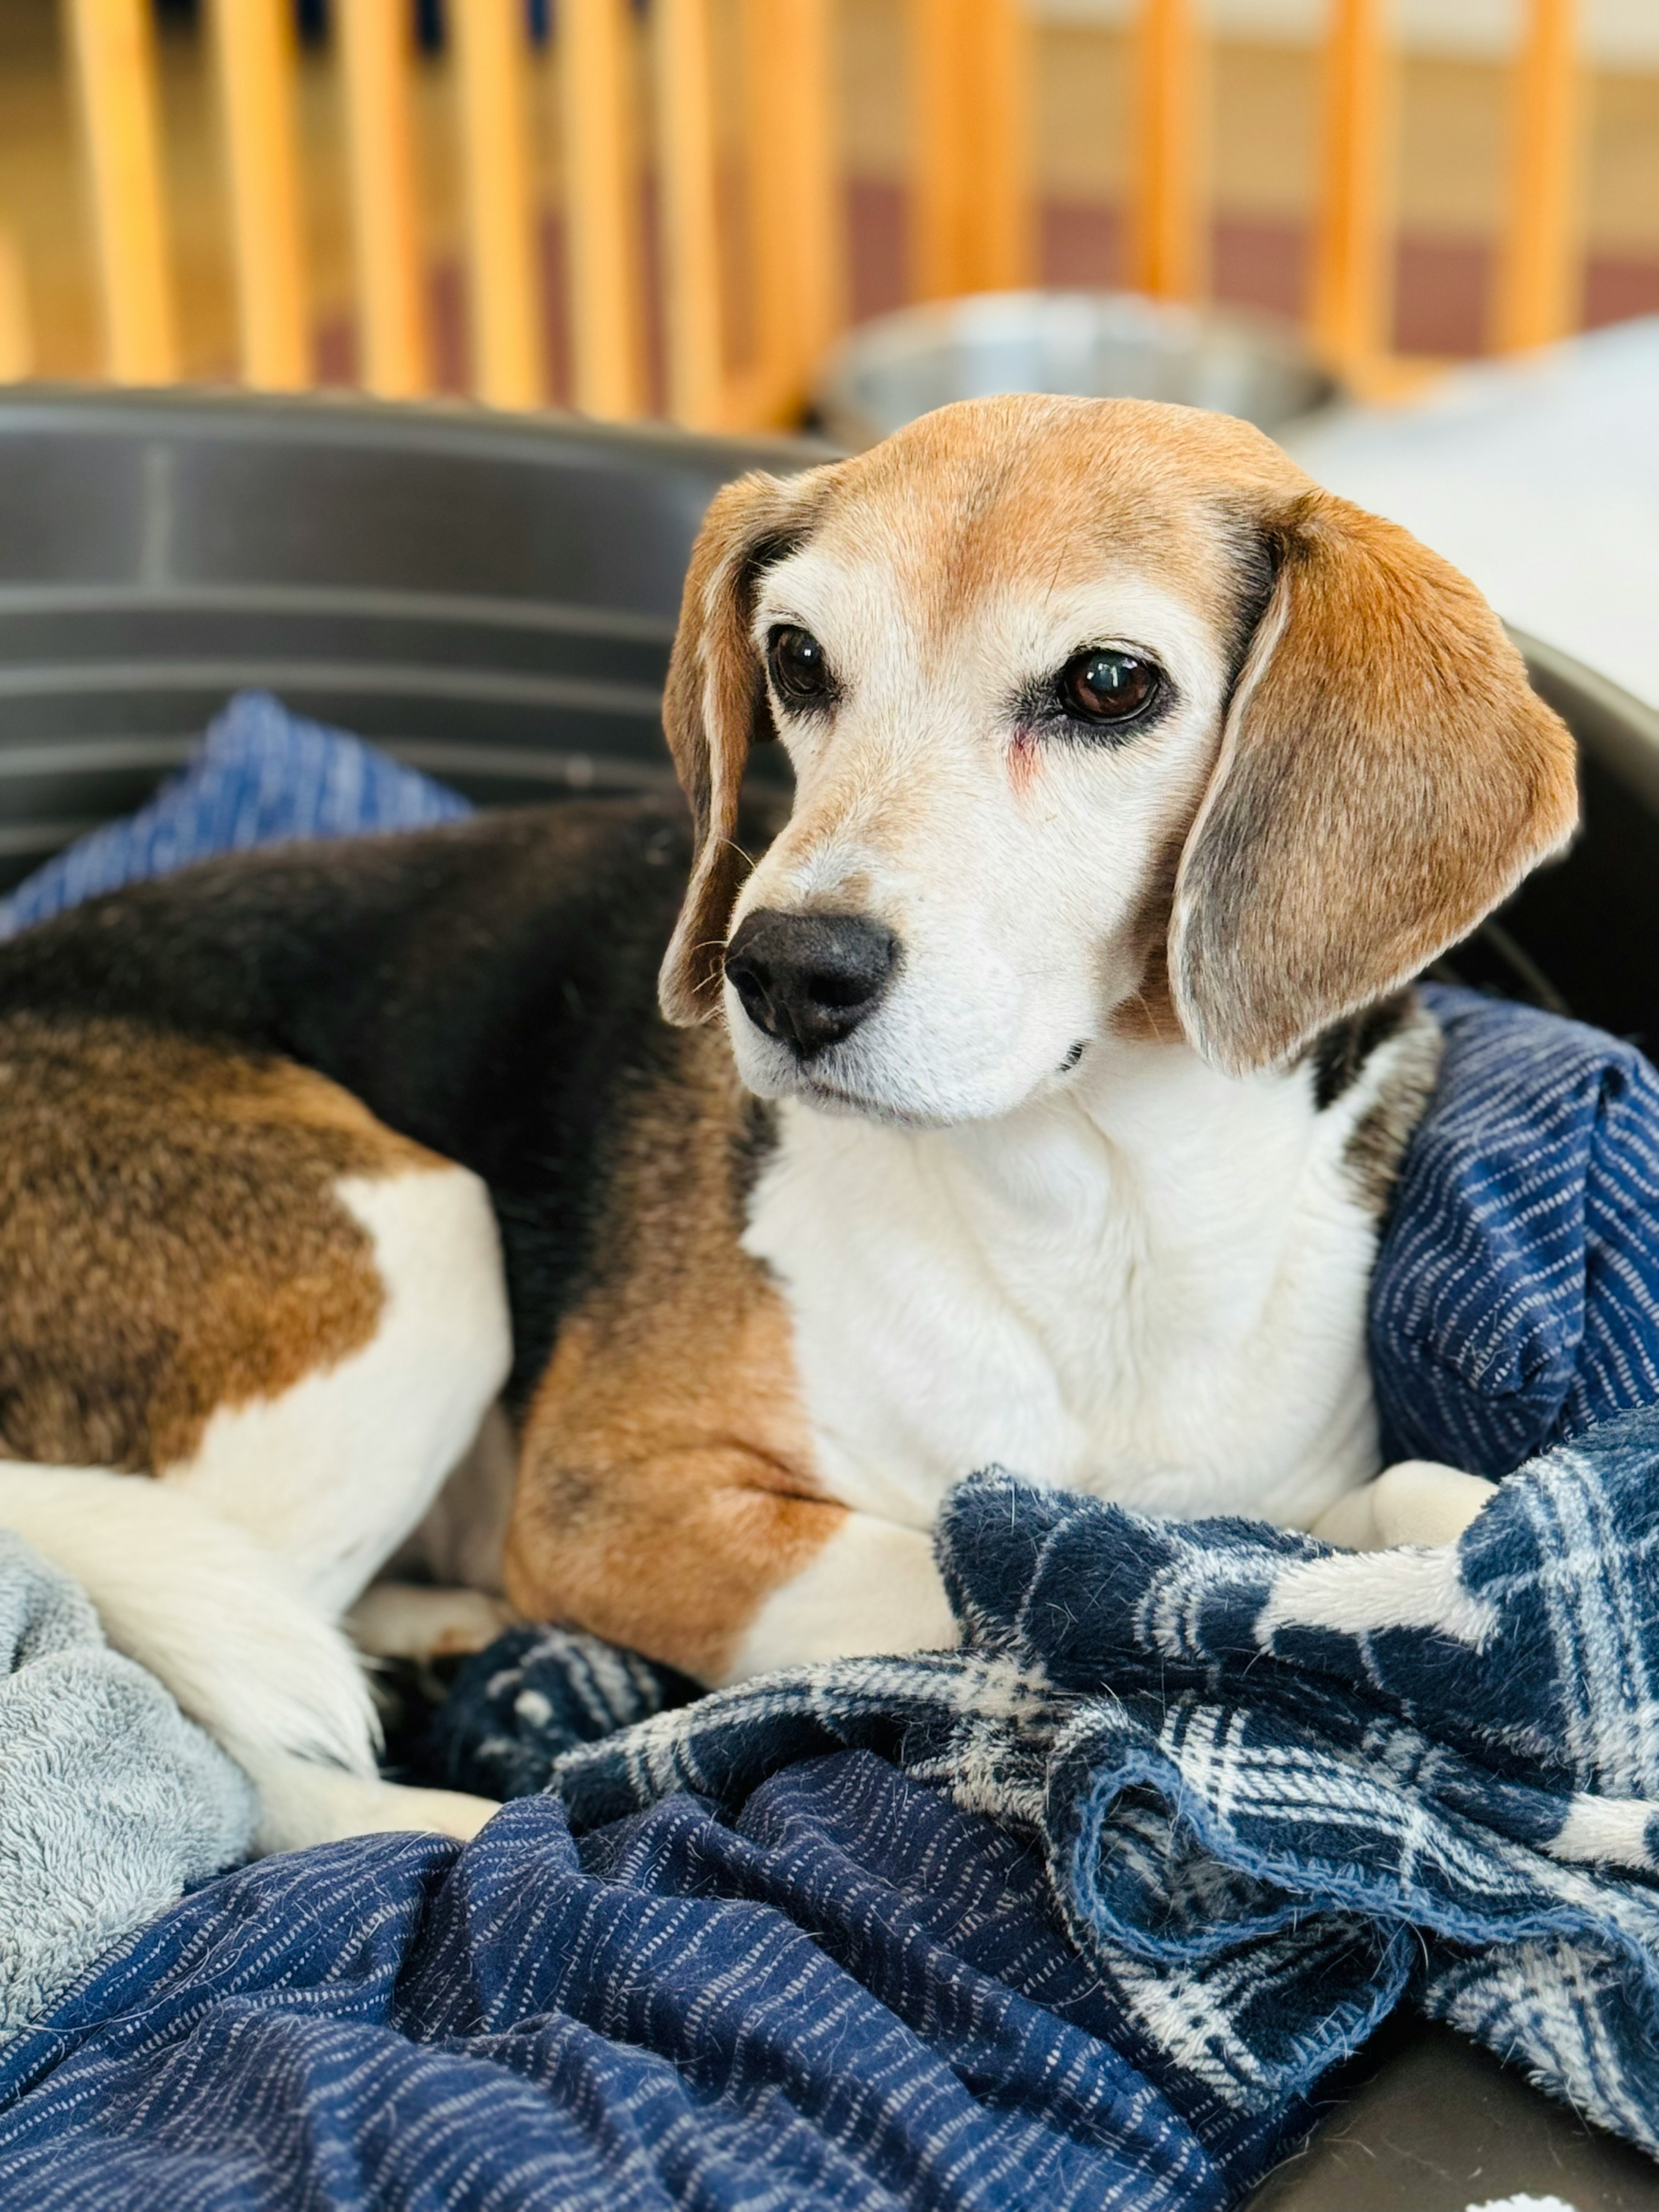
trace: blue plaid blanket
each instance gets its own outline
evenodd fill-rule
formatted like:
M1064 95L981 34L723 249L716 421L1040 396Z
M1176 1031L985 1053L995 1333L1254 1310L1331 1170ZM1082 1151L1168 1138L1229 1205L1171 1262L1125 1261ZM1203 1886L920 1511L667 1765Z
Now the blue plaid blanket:
M1451 991L1431 993L1448 1045L1437 1097L1407 1156L1372 1286L1370 1352L1389 1447L1516 1476L1455 1548L1353 1558L1254 1522L1163 1522L989 1473L955 1493L940 1537L963 1650L788 1673L715 1698L587 1638L526 1629L472 1662L442 1718L440 1750L454 1779L520 1798L463 1852L437 1839L370 1838L224 1875L123 1945L0 2056L0 2203L52 2206L573 2208L1221 2208L1237 2203L1307 2116L1312 2090L1401 2002L1449 2021L1659 2155L1659 1079L1634 1050L1571 1024ZM168 803L244 825L251 773L276 806L293 765L373 781L361 747L262 708L234 709L210 762L126 842L112 832L91 875L111 881L196 857ZM14 925L86 891L77 862L10 909ZM388 821L456 807L410 781L384 787Z
M941 1556L965 1641L962 1652L844 1662L770 1676L573 1749L549 1713L544 1676L588 1663L556 1634L478 1662L459 1686L449 1726L471 1726L476 1775L514 1760L522 1788L539 1737L548 1779L580 1825L617 1820L686 1790L714 1806L741 1806L766 1777L835 1750L873 1752L976 1814L989 1814L1041 1853L1063 1922L1118 2020L1115 2043L1190 2111L1202 2093L1239 2118L1282 2114L1405 1998L1522 2063L1540 2083L1659 2156L1659 1411L1608 1423L1509 1480L1456 1547L1354 1556L1251 1521L1175 1523L988 1474L957 1488L941 1528Z

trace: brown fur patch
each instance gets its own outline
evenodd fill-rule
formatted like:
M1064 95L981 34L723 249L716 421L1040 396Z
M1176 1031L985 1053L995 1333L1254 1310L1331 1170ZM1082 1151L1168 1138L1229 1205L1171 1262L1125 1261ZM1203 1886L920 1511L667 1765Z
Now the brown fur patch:
M723 1034L697 1030L681 1034L673 1065L622 1112L622 1135L599 1238L605 1273L568 1318L526 1420L505 1568L507 1595L526 1617L572 1622L710 1681L722 1678L743 1631L769 1593L797 1574L844 1522L844 1509L814 1496L810 1442L795 1389L789 1316L764 1269L740 1249L746 1190L754 1173L753 1102L740 1090Z
M1231 622L1237 585L1237 507L1264 498L1301 474L1261 433L1227 417L1141 401L1012 396L950 405L915 422L873 448L818 476L813 545L848 567L873 562L891 577L896 600L923 635L942 647L980 603L1009 583L1062 590L1115 567L1149 579L1223 625Z
M377 1328L384 1297L369 1237L333 1194L342 1176L376 1176L437 1164L433 1155L389 1132L337 1085L284 1061L249 1057L118 1021L56 1022L21 1013L0 1019L0 1456L155 1473L190 1459L214 1410L277 1395L367 1344Z

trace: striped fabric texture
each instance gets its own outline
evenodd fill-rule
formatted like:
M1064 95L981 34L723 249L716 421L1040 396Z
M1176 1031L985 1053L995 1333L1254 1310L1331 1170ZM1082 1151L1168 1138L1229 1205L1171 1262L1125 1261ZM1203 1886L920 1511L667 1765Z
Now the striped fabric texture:
M436 1839L375 1838L270 1860L209 1884L118 1952L0 2057L0 2203L35 2207L258 2208L604 2209L1231 2207L1307 2119L1309 2093L1402 2001L1454 2022L1652 2154L1659 2142L1659 1412L1607 1424L1514 1478L1455 1548L1358 1556L1240 1520L1178 1524L988 1474L955 1493L941 1534L962 1650L787 1672L656 1717L564 1756L549 1795L519 1800L464 1850Z
M1408 1150L1373 1277L1369 1352L1388 1461L1420 1455L1500 1478L1554 1442L1581 1436L1609 1415L1659 1403L1659 1074L1637 1048L1580 1024L1458 989L1425 985L1422 994L1442 1026L1445 1046L1437 1092Z
M574 1841L557 1800L532 1797L508 1808L465 1850L436 1838L377 1838L270 1859L206 1887L94 1972L55 2014L0 2054L0 2203L34 2212L319 2212L326 2206L359 2212L1207 2212L1235 2202L1274 2149L1273 2128L1239 2123L1176 2071L1161 2086L1120 2053L1120 2014L1054 1920L1039 1852L872 1756L855 1753L792 1766L720 1816L684 1795Z
M186 768L134 815L92 830L42 866L0 903L0 939L131 881L165 875L212 854L270 843L428 826L470 813L466 799L355 737L292 714L268 693L237 694L215 720Z

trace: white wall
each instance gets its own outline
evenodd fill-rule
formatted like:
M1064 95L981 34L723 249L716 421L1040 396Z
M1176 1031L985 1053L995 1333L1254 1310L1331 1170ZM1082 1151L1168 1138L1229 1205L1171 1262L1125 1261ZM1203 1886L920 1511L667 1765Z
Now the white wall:
M1498 56L1513 52L1522 17L1521 0L1392 0L1395 30L1400 43L1414 50ZM1583 45L1589 57L1604 67L1639 69L1659 68L1659 0L1583 0ZM1214 29L1236 35L1308 40L1316 36L1328 12L1323 0L1203 0L1204 10ZM1054 21L1125 22L1133 11L1133 0L1029 0L1034 13Z

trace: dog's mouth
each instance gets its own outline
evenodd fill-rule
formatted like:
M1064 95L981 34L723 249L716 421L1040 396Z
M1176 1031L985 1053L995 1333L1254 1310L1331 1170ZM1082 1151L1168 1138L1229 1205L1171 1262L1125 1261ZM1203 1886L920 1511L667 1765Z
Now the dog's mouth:
M943 1126L939 1119L900 1106L888 1099L854 1091L826 1080L805 1064L798 1071L793 1091L807 1103L842 1116L855 1116L897 1127L921 1129Z
M754 1019L740 990L728 979L726 1013L729 1036L744 1084L759 1097L775 1100L793 1099L818 1113L914 1132L942 1130L1000 1116L1049 1092L1069 1087L1069 1079L1091 1060L1091 1037L1077 1036L1062 1050L1060 1039L1021 1040L1024 1051L985 1064L958 1065L949 1048L954 1034L950 1024L935 1053L902 1024L896 1042L865 1034L825 1039L810 1048Z
M816 1110L842 1118L855 1117L897 1129L921 1131L943 1129L996 1115L1023 1099L982 1101L942 1086L935 1097L906 1096L883 1080L879 1071L854 1066L825 1066L826 1060L844 1060L849 1054L820 1053L803 1056L779 1054L754 1086L767 1097L795 1098ZM1068 1087L1068 1079L1090 1057L1090 1039L1076 1039L1023 1096L1038 1096Z

